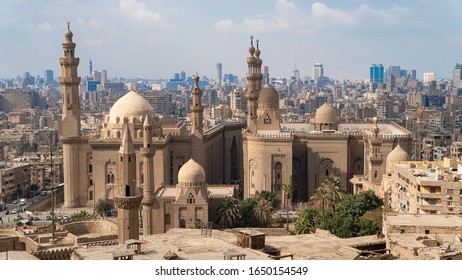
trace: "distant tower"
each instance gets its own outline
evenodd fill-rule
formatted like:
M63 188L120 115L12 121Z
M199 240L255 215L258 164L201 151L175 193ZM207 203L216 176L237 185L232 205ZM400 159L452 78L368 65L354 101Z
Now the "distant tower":
M384 68L382 64L372 64L370 67L370 83L383 83L384 81Z
M134 239L139 239L139 221L138 210L142 200L143 196L138 193L136 182L136 154L128 126L128 119L124 118L124 132L119 152L118 173L119 178L118 195L114 195L114 203L118 211L118 240L119 244L123 244L125 240Z
M462 64L459 64L457 63L453 71L453 81L454 91L457 92L459 88L460 90L462 87Z
M81 184L81 182L85 182L85 178L81 177L87 175L84 171L87 165L86 158L86 151L83 150L88 148L88 139L81 136L79 90L79 86L81 79L77 75L77 70L79 63L79 58L75 57L75 49L76 45L72 40L73 34L70 30L70 26L68 22L68 28L65 33L65 42L62 44L64 52L64 56L59 59L62 70L62 77L57 78L61 85L62 99L62 127L60 140L63 144L63 157L64 189L64 207L78 207L82 206L83 201L86 201L88 188L86 184Z
M255 134L257 129L257 113L259 92L261 88L262 84L262 80L263 76L261 70L262 60L258 57L260 57L260 52L257 39L257 49L253 45L253 36L251 36L251 45L249 48L249 57L247 57L248 71L246 74L246 76L248 83L246 95L247 103L247 129L250 133Z
M203 136L203 115L204 107L201 100L202 91L199 87L199 77L196 72L196 74L194 77L195 85L192 91L192 103L190 107L191 115L191 157L204 167L204 162L202 150Z
M313 75L314 81L316 81L320 78L324 77L324 73L323 64L319 63L315 63L313 67Z
M216 67L217 73L217 79L216 77L218 84L218 86L222 86L222 65L221 63L217 63Z
M89 75L92 75L93 71L93 67L91 58L90 57L89 66Z
M54 80L53 71L50 69L48 69L44 71L44 80L45 84L53 84Z
M300 80L300 73L298 69L297 70L297 65L295 62L295 68L293 74L294 72L294 78L296 82L299 82Z
M149 235L154 234L154 228L152 222L152 214L154 199L154 163L153 159L155 152L152 145L153 129L148 115L146 115L145 120L143 126L143 146L141 149L141 154L143 158L143 198L142 202L143 208L143 235Z

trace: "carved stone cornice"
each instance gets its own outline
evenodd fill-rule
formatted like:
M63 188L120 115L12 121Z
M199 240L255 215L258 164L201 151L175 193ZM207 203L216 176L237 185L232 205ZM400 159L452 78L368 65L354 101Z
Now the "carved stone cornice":
M140 205L143 198L142 194L137 196L124 197L120 196L114 196L114 205L119 209L137 209Z

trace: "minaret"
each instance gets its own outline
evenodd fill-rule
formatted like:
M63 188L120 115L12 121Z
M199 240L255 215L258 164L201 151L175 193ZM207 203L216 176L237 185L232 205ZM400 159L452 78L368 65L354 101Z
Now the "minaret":
M86 189L82 191L83 187L80 183L80 151L85 139L81 136L80 129L80 113L79 90L79 86L81 79L77 75L77 70L79 63L79 58L75 57L75 50L76 44L72 42L73 34L70 30L70 25L68 22L68 28L65 33L65 42L62 44L64 52L64 56L59 59L62 70L62 77L57 78L61 85L62 99L62 120L60 140L63 145L63 157L64 189L64 207L77 207L82 206L81 203L82 192L86 193Z
M132 140L128 126L128 119L124 118L124 132L119 152L119 167L118 174L119 178L118 195L114 196L114 203L118 210L118 240L119 244L123 244L128 239L139 239L139 222L138 209L141 203L143 196L140 194L136 185L136 155Z
M191 148L191 157L203 167L205 163L204 161L203 138L203 115L204 107L202 104L201 98L202 92L198 85L199 81L199 77L196 72L196 74L194 77L195 85L192 91L192 104L190 108L191 114Z
M253 36L251 36L251 45L249 48L249 52L250 56L247 58L248 70L246 76L248 83L246 95L247 103L247 129L250 133L255 134L257 125L257 112L259 92L261 88L263 75L261 71L262 60L259 58L260 54L260 51L258 47L258 39L257 42L257 49L254 48L253 43Z
M62 88L62 136L66 137L71 136L80 136L80 113L79 90L79 86L81 79L77 75L77 68L79 64L79 58L75 57L75 49L76 45L72 40L73 34L70 30L70 25L68 22L68 28L65 33L66 42L62 44L65 56L60 58L60 64L62 68L62 77L58 78Z
M378 119L374 116L373 121L372 133L368 140L368 155L367 153L368 167L367 173L370 182L376 184L380 184L383 174L384 170L382 165L384 158L381 148L383 141L379 136Z
M195 85L192 92L192 104L190 108L192 116L192 124L191 133L198 136L198 137L202 138L203 134L203 115L204 107L202 104L201 98L202 92L198 85L199 79L199 77L196 72L196 75L194 76L195 84Z
M154 234L152 213L154 200L154 165L153 158L155 151L152 146L152 139L153 135L152 126L148 115L146 115L145 120L143 126L143 146L141 149L141 154L143 158L143 198L142 202L143 208L143 235L149 235Z

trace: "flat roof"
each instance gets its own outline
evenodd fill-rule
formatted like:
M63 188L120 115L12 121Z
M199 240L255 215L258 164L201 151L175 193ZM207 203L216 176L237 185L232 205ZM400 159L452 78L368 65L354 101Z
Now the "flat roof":
M388 213L384 216L387 224L397 226L421 226L444 227L462 227L462 218L455 215L449 215L427 214L404 214L400 213L398 214L394 213L392 214Z

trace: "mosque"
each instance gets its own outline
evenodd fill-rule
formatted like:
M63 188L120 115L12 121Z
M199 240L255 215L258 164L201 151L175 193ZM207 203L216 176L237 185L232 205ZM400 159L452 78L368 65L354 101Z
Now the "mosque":
M148 102L134 91L130 91L116 102L104 119L100 133L95 136L82 136L80 126L79 78L77 72L79 58L75 57L76 44L72 41L73 35L68 25L63 45L64 57L59 58L63 74L59 79L62 89L62 104L61 141L63 145L64 197L64 208L93 207L99 199L111 199L119 210L119 240L137 239L138 212L141 204L144 234L162 233L174 227L193 227L199 223L212 221L219 201L225 197L250 197L258 191L270 191L282 198L282 184L291 184L294 188L292 203L306 201L328 175L335 175L340 177L346 191L351 191L349 180L355 175L368 175L371 180L379 182L385 170L385 156L399 143L405 150L410 148L411 133L397 124L383 124L374 119L373 123L353 124L339 124L336 109L326 103L317 110L315 119L305 123L280 123L279 96L277 91L268 83L262 87L262 61L258 44L254 47L252 38L249 50L247 80L247 124L233 123L215 126L207 130L203 129L203 107L201 99L202 92L198 85L199 77L195 76L195 85L192 90L191 127L190 132L181 120L174 124L163 122L163 118L156 114ZM230 182L240 182L241 186L231 185Z

